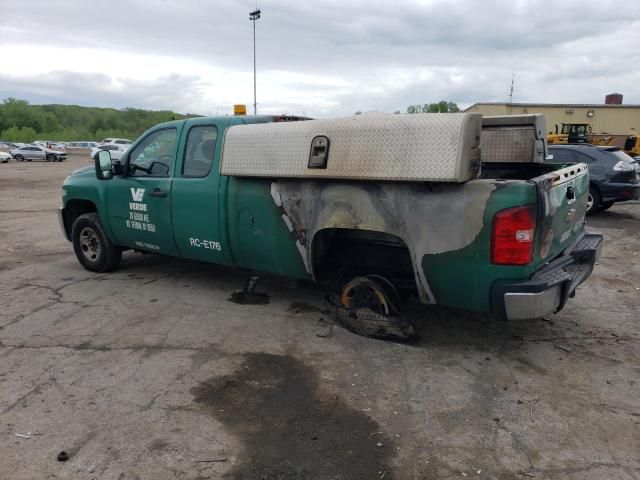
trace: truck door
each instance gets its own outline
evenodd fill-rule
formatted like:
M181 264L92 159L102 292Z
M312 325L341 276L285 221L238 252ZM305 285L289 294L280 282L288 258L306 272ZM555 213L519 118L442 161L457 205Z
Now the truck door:
M177 151L178 128L174 127L164 127L149 133L136 144L127 156L124 175L115 177L108 182L107 203L109 221L118 244L138 249L171 255L177 255L171 227L171 185Z
M178 167L172 184L172 219L175 242L180 256L212 263L232 264L230 249L225 239L224 228L220 221L220 216L225 207L219 201L221 182L219 166L221 152L222 134L228 123L228 119L218 123L203 119L195 119L187 122L180 142Z

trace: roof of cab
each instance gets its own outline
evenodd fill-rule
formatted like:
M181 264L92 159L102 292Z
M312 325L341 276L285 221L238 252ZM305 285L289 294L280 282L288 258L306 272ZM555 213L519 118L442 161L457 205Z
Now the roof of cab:
M184 123L192 121L196 121L200 123L208 121L217 122L228 121L230 125L261 123L265 123L281 121L311 120L311 118L291 115L252 115L232 116L227 116L193 117L165 122L156 125L152 128L156 128L161 127L165 128L170 127L176 127Z

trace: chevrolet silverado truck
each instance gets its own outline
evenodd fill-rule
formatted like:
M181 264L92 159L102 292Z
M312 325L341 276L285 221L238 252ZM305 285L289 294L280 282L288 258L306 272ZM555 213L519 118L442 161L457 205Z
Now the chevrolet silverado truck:
M125 250L143 251L326 283L334 288L337 311L356 332L375 335L379 328L397 321L404 300L413 295L422 303L488 313L499 319L533 319L559 311L593 270L603 237L584 232L589 179L587 164L547 164L544 118L538 115L483 117L477 113L403 115L371 114L331 120L316 120L263 116L195 118L159 124L142 135L117 162L102 150L93 166L73 172L64 182L59 217L63 233L70 242L81 265L94 273L115 270Z

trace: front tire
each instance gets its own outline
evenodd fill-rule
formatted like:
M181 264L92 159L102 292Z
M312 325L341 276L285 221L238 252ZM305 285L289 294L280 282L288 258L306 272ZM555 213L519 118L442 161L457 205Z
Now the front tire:
M46 157L47 162L55 162L57 159L56 155L50 154Z
M22 162L24 161L24 157L21 155L17 155L14 157L16 161Z
M75 254L78 260L84 268L90 271L102 273L114 270L118 265L121 259L122 250L111 242L105 233L102 227L97 213L86 213L78 217L74 222L72 228L72 240Z

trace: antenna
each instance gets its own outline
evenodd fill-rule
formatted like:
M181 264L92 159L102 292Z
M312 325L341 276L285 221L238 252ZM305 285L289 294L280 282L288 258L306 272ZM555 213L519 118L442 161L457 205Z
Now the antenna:
M510 106L512 103L513 93L514 89L515 71L515 67L512 71L512 79L510 88L509 101Z

